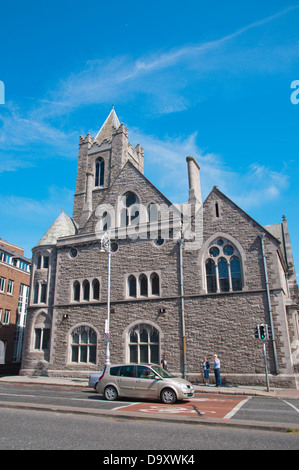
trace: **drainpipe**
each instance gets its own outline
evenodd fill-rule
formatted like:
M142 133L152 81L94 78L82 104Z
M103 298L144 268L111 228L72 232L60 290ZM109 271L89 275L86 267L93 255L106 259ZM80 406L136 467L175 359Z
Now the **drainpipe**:
M264 233L260 233L259 235L261 242L263 261L265 277L266 287L267 296L268 308L272 338L272 342L274 355L275 367L275 372L278 376L279 372L279 368L278 365L276 347L274 330L273 323L272 312L270 294L268 277L266 260L264 246Z
M183 376L185 380L186 378L186 344L185 323L185 315L184 300L183 279L183 252L182 254L183 248L183 240L182 238L178 240L179 248L179 254L180 276L180 287L181 309L181 316L182 332L183 354Z

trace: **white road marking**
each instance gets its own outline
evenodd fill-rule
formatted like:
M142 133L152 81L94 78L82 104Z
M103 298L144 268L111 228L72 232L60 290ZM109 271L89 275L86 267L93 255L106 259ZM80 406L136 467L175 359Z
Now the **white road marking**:
M283 401L294 409L299 413L299 409L294 406L294 405L290 403L285 400L283 400Z
M252 398L253 397L248 397L240 402L226 415L225 415L223 419L231 419L236 413L248 400Z

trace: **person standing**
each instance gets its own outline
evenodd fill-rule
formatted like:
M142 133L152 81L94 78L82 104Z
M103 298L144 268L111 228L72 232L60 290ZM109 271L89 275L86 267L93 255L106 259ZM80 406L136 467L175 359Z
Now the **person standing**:
M167 362L166 355L164 355L161 361L161 365L163 369L164 368L166 371L167 369Z
M214 363L213 365L215 377L216 387L217 387L221 386L221 382L220 367L220 361L217 355L215 353L214 358Z
M206 386L209 386L209 371L210 365L209 361L208 361L206 356L204 357L203 366L204 378L204 382Z

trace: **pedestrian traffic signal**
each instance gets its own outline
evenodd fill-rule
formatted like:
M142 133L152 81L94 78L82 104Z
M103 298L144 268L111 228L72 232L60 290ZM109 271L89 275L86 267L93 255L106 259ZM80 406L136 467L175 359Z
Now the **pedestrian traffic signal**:
M258 324L255 328L255 338L259 339L259 326Z

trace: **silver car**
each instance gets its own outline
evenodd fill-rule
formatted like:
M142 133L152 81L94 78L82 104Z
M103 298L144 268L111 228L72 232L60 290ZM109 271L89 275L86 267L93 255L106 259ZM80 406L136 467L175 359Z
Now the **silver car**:
M115 400L119 397L131 397L143 399L160 399L163 403L168 404L174 403L178 400L186 399L194 396L194 390L191 384L187 380L173 376L167 370L163 369L157 365L151 364L118 364L105 367L103 375L98 381L96 386L96 390L99 394L103 394L106 399L110 401Z
M88 386L95 389L96 391L96 387L99 379L103 373L103 371L96 373L89 376Z

